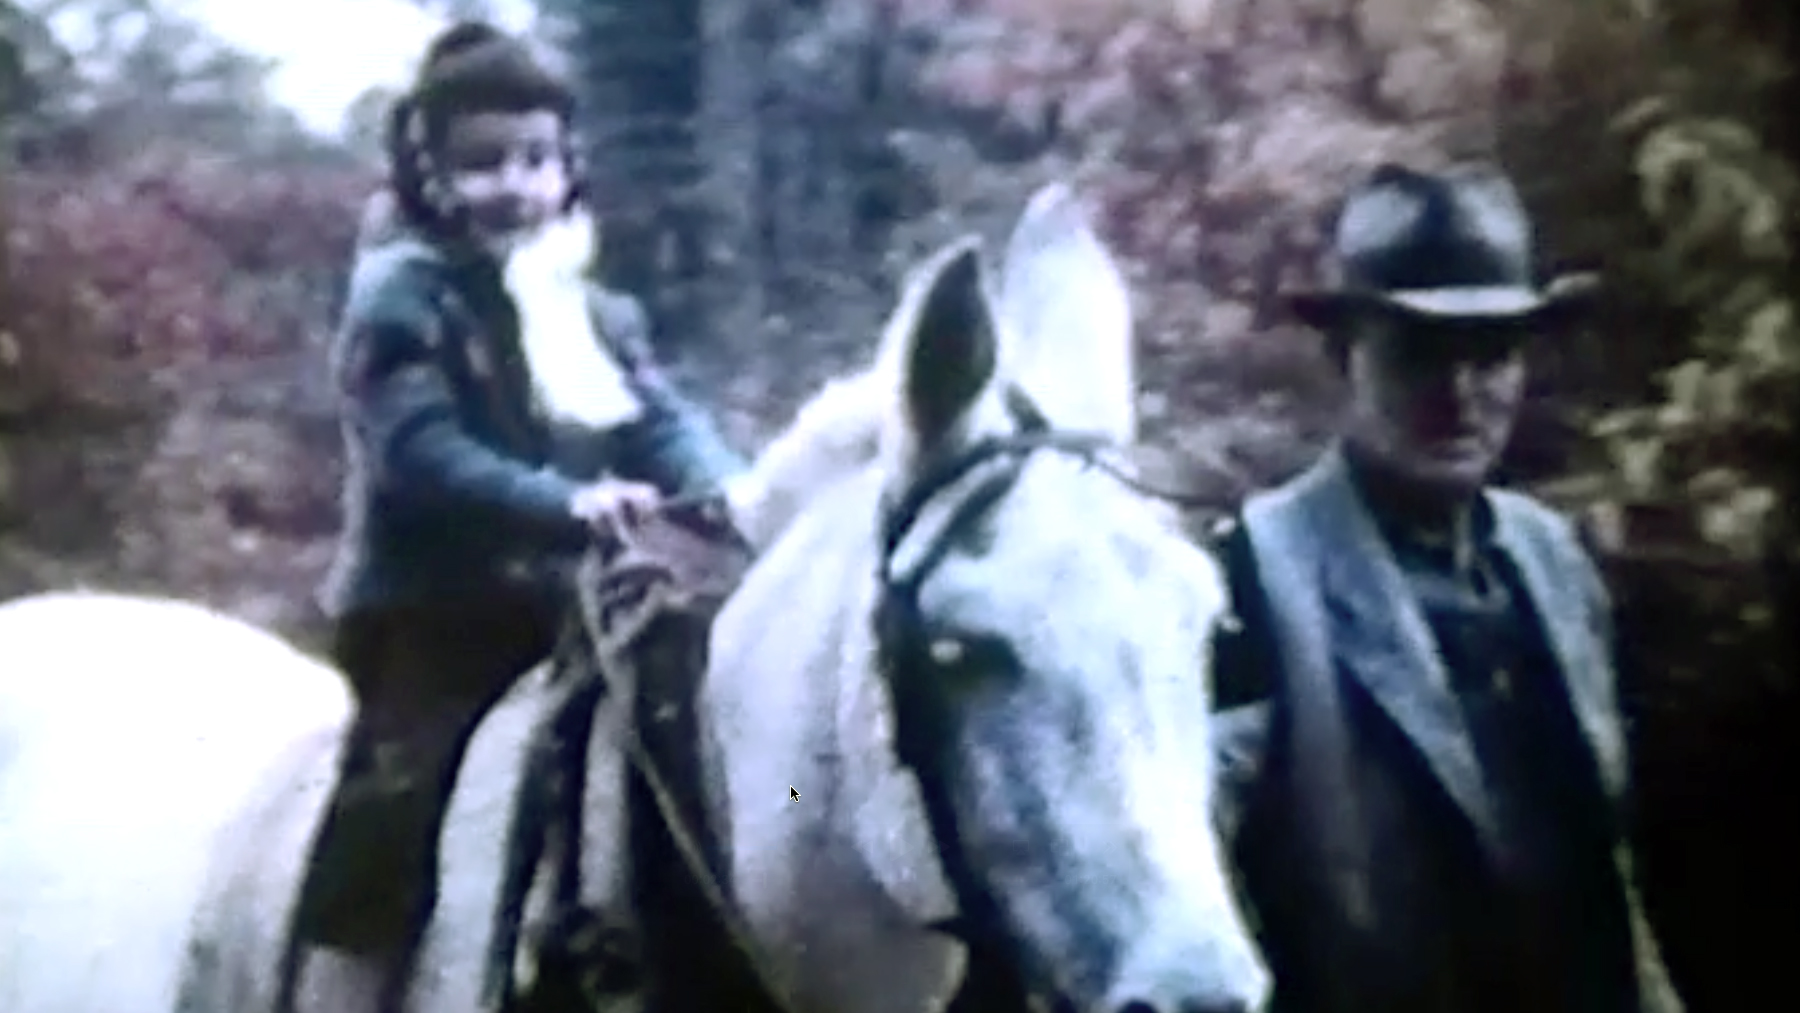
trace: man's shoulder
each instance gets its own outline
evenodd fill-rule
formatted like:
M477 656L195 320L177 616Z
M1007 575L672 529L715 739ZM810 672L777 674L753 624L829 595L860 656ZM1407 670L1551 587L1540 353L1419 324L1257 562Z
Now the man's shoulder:
M1514 518L1536 525L1567 528L1571 526L1564 515L1541 500L1522 490L1492 485L1486 491L1487 496L1497 512L1510 514Z
M1305 538L1301 532L1317 526L1321 519L1321 511L1330 511L1332 501L1332 483L1337 475L1339 465L1334 452L1329 451L1315 462L1279 483L1251 494L1244 501L1236 519L1238 526L1244 529L1244 537L1260 541L1275 537L1284 542L1297 537Z
M1537 498L1519 490L1494 487L1488 490L1486 495L1500 530L1510 533L1514 538L1535 546L1549 549L1559 555L1577 555L1585 559L1587 554L1575 521Z

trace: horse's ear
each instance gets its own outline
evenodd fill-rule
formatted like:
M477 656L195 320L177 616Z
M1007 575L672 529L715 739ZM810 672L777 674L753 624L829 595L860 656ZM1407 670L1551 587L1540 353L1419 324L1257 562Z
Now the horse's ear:
M1058 427L1103 433L1125 444L1134 441L1136 432L1133 326L1129 289L1122 272L1091 224L1087 211L1071 189L1060 183L1043 187L1032 197L1009 239L1004 260L1000 300L1001 314L1016 340L1011 374Z
M910 446L924 452L973 431L973 417L994 384L1000 368L1001 338L986 288L978 240L970 238L956 242L928 261L915 278L916 287L903 302L889 348L900 400L901 418Z

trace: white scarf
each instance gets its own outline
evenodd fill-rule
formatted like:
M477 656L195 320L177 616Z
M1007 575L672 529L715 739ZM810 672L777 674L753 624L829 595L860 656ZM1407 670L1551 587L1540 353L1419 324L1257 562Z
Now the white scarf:
M595 252L595 228L587 212L578 210L523 238L506 258L503 278L518 313L521 350L527 365L538 406L551 422L571 423L597 430L609 429L638 418L643 408L597 328L589 303L589 282L583 275Z

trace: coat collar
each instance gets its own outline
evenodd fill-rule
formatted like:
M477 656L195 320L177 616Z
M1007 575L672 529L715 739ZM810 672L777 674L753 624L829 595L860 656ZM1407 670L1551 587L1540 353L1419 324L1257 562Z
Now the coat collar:
M1302 501L1326 551L1321 562L1322 596L1327 617L1334 626L1334 655L1414 745L1439 782L1485 842L1497 843L1497 822L1462 708L1453 692L1426 617L1355 484L1340 450L1332 449L1303 479ZM1581 726L1605 769L1613 758L1616 735L1609 699L1599 699L1612 681L1590 673L1599 660L1581 601L1573 601L1567 574L1554 573L1539 531L1524 516L1517 497L1489 490L1482 496L1494 519L1493 542L1515 565L1536 613L1543 617L1545 632Z

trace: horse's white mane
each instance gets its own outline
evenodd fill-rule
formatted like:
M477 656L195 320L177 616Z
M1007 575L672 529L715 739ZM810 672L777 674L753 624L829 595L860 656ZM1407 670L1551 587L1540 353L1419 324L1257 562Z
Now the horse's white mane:
M736 527L759 550L766 548L811 499L826 487L860 470L876 457L888 387L873 370L830 382L801 407L792 423L759 455L751 469L733 481L727 490Z

